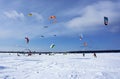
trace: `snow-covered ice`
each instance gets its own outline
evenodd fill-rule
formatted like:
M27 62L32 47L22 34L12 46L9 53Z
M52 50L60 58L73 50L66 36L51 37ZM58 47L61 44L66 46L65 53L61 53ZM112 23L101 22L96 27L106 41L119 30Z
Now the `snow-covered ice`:
M86 54L85 58L84 56L83 58L82 54L69 54L65 55L61 54L51 55L53 56L45 55L38 55L38 54L30 56L23 56L25 55L18 56L15 54L10 54L12 55L6 54L0 54L0 79L120 79L120 54L118 53L105 53L101 54L97 54L97 58L95 58L94 59L93 54Z

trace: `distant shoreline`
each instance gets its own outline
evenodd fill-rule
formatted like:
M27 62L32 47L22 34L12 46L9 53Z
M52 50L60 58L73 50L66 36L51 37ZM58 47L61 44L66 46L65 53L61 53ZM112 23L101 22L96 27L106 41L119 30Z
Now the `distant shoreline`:
M76 54L85 53L120 53L120 50L86 50L82 51L83 50L79 51L72 51L58 52L44 52L40 51L42 52L35 51L31 51L31 53L37 54L41 53L42 54L46 54L53 53L57 54L68 53L74 54L78 53ZM28 53L30 52L22 51L0 51L0 53L22 53L20 54L24 53L22 54L27 53Z

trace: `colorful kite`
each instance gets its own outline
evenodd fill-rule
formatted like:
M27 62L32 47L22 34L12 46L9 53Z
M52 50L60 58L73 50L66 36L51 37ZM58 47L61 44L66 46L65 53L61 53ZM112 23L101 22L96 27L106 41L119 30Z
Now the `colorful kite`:
M29 38L27 37L25 37L27 45L29 42Z
M32 16L32 13L29 13L28 16Z
M107 25L108 25L108 17L104 17L104 24Z
M50 20L54 21L51 23L56 23L56 16L50 16L49 19Z
M50 47L50 48L54 48L55 46L55 44L51 44Z

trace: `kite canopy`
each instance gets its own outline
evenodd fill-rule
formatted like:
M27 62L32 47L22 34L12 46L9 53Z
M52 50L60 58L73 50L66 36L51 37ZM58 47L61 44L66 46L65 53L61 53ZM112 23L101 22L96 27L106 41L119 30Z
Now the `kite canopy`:
M83 38L83 35L81 33L80 35L80 40L84 39Z
M52 36L57 36L55 35L54 35Z
M48 28L48 26L44 26L44 28Z
M42 34L41 37L44 37Z
M83 43L85 47L87 46L87 42L85 42Z
M108 25L108 17L104 17L104 24L107 25Z
M28 16L32 16L32 13L29 13Z
M52 19L56 19L56 16L51 16L48 18Z
M54 48L55 46L55 44L51 44L50 47L50 48Z
M25 37L27 45L29 42L29 38L27 37Z
M50 16L49 19L50 20L54 21L51 23L56 23L56 16L52 15L54 16Z

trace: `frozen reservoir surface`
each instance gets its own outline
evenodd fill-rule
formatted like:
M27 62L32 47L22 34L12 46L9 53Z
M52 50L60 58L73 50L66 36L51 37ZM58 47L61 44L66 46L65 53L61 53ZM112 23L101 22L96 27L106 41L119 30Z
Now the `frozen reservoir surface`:
M97 54L97 58L95 58L94 59L93 54L86 54L85 58L84 56L83 58L82 54L69 54L65 55L61 54L51 55L53 56L45 55L38 55L38 54L30 56L25 55L18 56L15 54L10 54L12 55L6 54L1 53L0 56L0 79L120 79L120 54L118 53L109 53Z

